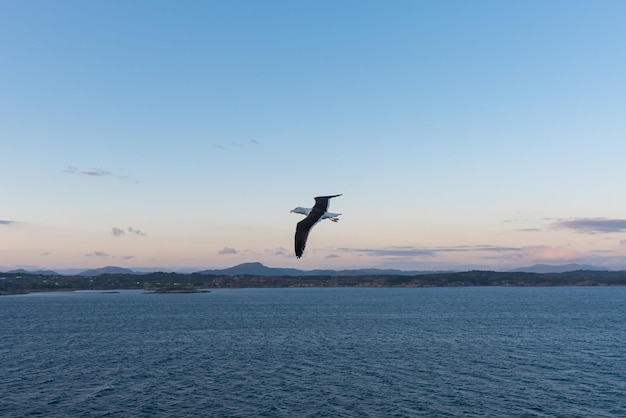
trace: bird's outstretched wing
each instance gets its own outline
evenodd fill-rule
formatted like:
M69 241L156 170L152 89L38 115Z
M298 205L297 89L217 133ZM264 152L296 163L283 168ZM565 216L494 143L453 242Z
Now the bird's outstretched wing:
M315 204L313 208L313 210L318 209L322 211L322 213L326 212L328 208L329 202L330 199L336 197L341 196L341 194L337 194L339 195L325 196L319 196L314 198L315 200Z
M311 211L306 218L299 222L296 227L295 239L294 243L295 247L295 253L297 258L301 257L304 251L310 230L318 222L319 222L326 211L328 207L329 199L341 195L335 195L331 196L323 196L315 197L315 204Z

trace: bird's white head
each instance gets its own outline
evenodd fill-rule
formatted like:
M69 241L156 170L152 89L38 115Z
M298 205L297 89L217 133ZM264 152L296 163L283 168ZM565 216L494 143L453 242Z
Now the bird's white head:
M307 215L310 213L310 209L305 208L301 207L296 207L289 212L292 213L296 213L300 214Z

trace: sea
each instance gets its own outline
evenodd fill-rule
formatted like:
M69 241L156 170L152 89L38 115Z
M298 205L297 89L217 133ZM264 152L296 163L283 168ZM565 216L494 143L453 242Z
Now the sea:
M626 417L626 287L456 287L452 288L343 288L215 289L207 293L181 294L155 294L138 290L57 292L0 297L0 417L513 417Z

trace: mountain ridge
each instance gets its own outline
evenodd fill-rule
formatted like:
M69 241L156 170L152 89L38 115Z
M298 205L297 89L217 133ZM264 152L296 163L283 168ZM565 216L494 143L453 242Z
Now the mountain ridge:
M209 275L223 275L232 276L243 275L266 276L350 276L373 275L408 275L406 276L426 274L439 273L444 271L407 271L395 269L377 269L373 268L367 269L347 269L341 270L325 269L303 270L291 268L276 268L268 267L258 262L252 262L248 263L243 263L229 268L221 269L210 269L198 271L194 274Z
M16 270L11 270L6 272L6 273L13 274L28 274L43 275L47 275L54 276L59 275L59 273L55 271L51 270L38 270L30 271L23 269L14 269Z
M337 270L331 269L324 269L304 270L292 268L268 267L259 262L249 262L222 269L209 269L197 270L188 268L182 269L177 274L188 274L234 276L250 275L255 276L277 277L286 276L294 277L299 276L332 276L336 277L349 276L382 276L386 275L409 276L442 273L451 273L456 271L450 270L410 270L370 268ZM101 268L87 269L63 269L61 273L51 270L40 269L31 271L23 269L16 269L5 272L11 274L55 275L98 276L104 274L126 274L141 275L156 272L174 272L170 269L148 268L125 268L117 266L106 266ZM536 264L531 266L517 268L507 271L514 273L520 272L527 273L561 273L580 270L595 271L611 271L610 269L588 265L571 263L562 265Z
M610 269L588 265L584 265L573 263L562 265L536 264L531 266L518 268L508 271L513 272L540 273L540 274L551 273L562 273L566 272L582 270L591 271L610 271Z
M107 266L101 268L89 269L77 274L79 276L98 276L104 274L142 274L130 269L114 266Z

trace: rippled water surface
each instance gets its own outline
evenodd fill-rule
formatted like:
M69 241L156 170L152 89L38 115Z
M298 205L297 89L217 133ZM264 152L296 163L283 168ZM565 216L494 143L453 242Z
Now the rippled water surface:
M198 294L146 294L140 291L49 293L0 297L0 417L42 416L118 417L186 416L293 417L401 416L617 417L626 417L626 288L486 288L382 289L260 289L220 290Z

